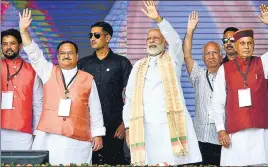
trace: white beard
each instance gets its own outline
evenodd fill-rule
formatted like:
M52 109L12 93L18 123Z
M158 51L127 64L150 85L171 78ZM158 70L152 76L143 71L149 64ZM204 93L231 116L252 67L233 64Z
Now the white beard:
M149 47L148 45L147 48L147 53L151 56L156 56L162 52L164 51L164 46L165 48L164 44L165 46L164 42L161 44L156 44L157 47L153 48L154 47L150 48Z

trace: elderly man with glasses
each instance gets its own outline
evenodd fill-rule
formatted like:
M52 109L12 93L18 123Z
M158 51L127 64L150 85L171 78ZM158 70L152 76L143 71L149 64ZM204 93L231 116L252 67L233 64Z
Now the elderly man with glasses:
M95 82L92 75L77 69L78 52L78 48L76 44L70 41L62 41L57 48L58 65L54 65L46 60L43 52L31 37L28 31L32 20L31 17L31 11L27 9L18 15L20 20L19 25L24 50L27 54L32 67L40 78L44 86L44 100L42 114L39 121L36 132L35 131L36 136L33 143L32 150L49 150L49 161L53 166L61 164L64 165L69 165L72 163L80 164L85 163L91 163L92 151L96 151L102 148L102 136L105 135L105 129L103 125L103 120L100 102ZM29 81L29 76L25 74L24 79Z
M254 48L254 31L251 29L243 29L238 31L233 35L235 42L235 48L237 52L237 56L233 60L223 64L219 69L215 80L212 104L212 109L216 127L219 137L219 142L222 146L220 166L249 166L253 165L266 166L268 163L268 103L268 54L265 54L259 57L253 56ZM266 5L260 5L261 15L259 18L263 23L268 24L268 11Z

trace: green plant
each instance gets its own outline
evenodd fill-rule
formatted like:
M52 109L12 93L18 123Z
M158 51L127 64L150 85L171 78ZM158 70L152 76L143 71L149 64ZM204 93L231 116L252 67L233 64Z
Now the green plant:
M16 167L16 166L13 161L10 166L12 167Z
M88 163L85 163L81 164L81 167L88 167L90 165Z
M52 167L51 164L47 163L44 165L47 167Z
M71 162L70 167L76 167L78 166L74 163L72 163Z

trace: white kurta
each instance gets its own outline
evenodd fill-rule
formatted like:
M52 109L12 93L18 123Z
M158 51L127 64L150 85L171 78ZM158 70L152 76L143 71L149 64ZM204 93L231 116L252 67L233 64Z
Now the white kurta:
M90 142L77 140L60 135L45 132L41 131L36 131L36 137L34 141L32 149L35 150L49 150L49 160L52 165L57 165L61 164L66 165L72 163L80 164L83 163L91 163L92 151L92 143ZM95 83L93 79L89 100L91 133L92 137L101 136L105 136L105 129L103 121L103 117L101 107L97 90ZM28 54L30 62L37 73L40 77L44 84L48 81L51 75L53 64L47 61L43 55L43 53L40 49L37 44L33 40L30 45L24 48L25 52ZM62 69L63 74L65 79L65 82L68 83L78 70L76 66L75 68L70 70L66 70ZM72 82L69 87L74 83Z
M260 129L252 128L244 130L231 134L229 134L231 142L230 148L226 148L222 147L221 158L221 166L238 166L253 165L257 165L268 164L268 129ZM225 130L225 116L226 92L226 84L225 77L224 66L221 66L218 71L214 85L213 99L212 101L213 115L216 125L217 131ZM261 57L261 61L262 61L265 78L268 79L268 52Z
M189 153L186 157L178 156L174 156L173 154L171 142L166 111L165 97L164 93L163 86L160 75L157 65L157 57L151 57L150 60L148 69L145 78L145 83L143 93L144 114L145 136L146 164L151 165L155 165L162 162L166 162L170 165L175 165L199 162L203 160L202 159L199 148L191 117L186 107L180 82L181 70L182 63L184 58L182 50L182 43L178 34L169 23L169 22L164 19L161 23L158 24L159 28L166 39L169 45L169 55L172 57L178 81L178 86L181 92L181 97L183 101L185 114L186 118L187 134L187 140L189 147ZM124 107L123 114L123 119L126 127L129 127L130 115L131 115L130 110L132 93L135 81L136 72L140 61L135 63L135 64L131 72L126 89L126 103Z
M33 135L31 134L21 132L13 130L5 129L1 129L1 150L30 150L32 146L33 140ZM39 77L35 75L35 79L33 89L33 106L32 104L33 118L32 123L33 133L38 123L42 112L43 98L43 86L41 81Z

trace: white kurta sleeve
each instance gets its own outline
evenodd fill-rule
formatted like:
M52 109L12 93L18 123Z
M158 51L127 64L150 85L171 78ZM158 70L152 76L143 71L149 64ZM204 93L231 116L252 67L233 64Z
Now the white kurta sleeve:
M89 101L90 107L89 105L90 113L90 119L91 131L92 137L100 136L104 136L105 134L105 129L104 124L102 111L98 93L96 85L94 80L93 79L92 84L91 91Z
M195 60L194 59L194 64L191 72L189 76L190 81L194 88L196 88L196 86L198 83L199 79L203 72L203 69L199 66Z
M124 104L122 115L123 113L123 121L126 128L129 127L129 124L131 116L131 102L132 94L134 87L136 76L136 75L138 64L141 62L139 61L135 63L133 67L129 76L128 82L126 87L125 96L125 106Z
M224 130L225 130L225 114L226 96L226 83L225 78L224 67L223 65L219 68L214 84L214 89L212 97L212 118L214 119L217 131Z
M36 72L38 76L39 76L43 83L44 84L46 83L51 75L53 64L47 61L44 56L43 53L43 52L36 43L32 40L32 43L29 45L25 47L24 45L23 49L24 47L24 50L28 56L30 62L32 66Z
M162 22L158 23L157 25L158 25L161 32L165 38L168 43L169 50L169 54L175 62L177 66L178 65L181 69L181 67L184 61L184 57L182 49L182 42L179 35L169 22L167 20L163 19Z
M261 60L263 65L264 75L265 75L265 79L268 79L268 52L265 53L265 54L261 56Z
M33 90L33 132L34 132L39 122L41 116L43 103L43 86L41 81L39 77L36 74L35 78Z

